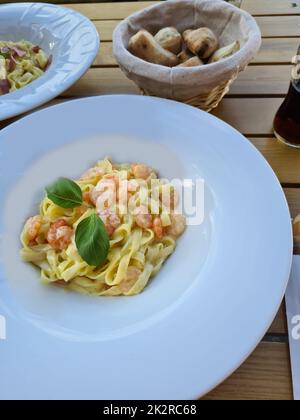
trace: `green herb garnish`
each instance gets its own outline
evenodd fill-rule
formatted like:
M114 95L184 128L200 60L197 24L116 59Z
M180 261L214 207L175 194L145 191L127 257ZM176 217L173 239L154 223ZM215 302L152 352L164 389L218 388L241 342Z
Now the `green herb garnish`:
M81 206L83 202L82 192L79 186L73 181L66 178L60 178L46 188L46 192L49 199L55 204L63 208L75 208Z
M109 250L110 245L109 242L109 237L107 233L106 229L101 219L95 213L81 221L77 227L75 235L75 240L78 251L82 259L90 265L96 267L102 264L106 260Z

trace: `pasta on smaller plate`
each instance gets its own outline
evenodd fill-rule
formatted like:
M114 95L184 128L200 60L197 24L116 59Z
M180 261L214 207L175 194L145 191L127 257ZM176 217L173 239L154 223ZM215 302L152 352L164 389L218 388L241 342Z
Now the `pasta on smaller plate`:
M178 193L172 184L159 178L154 170L143 164L116 164L106 158L88 170L76 182L62 177L46 188L46 196L40 206L39 214L28 219L21 235L22 248L21 255L24 261L32 263L40 269L42 280L46 283L56 284L81 293L105 296L134 295L143 291L152 276L158 273L166 259L174 252L177 240L184 232L186 225L186 219L178 210Z
M19 42L5 41L0 41L0 96L17 90L27 85L44 74L51 62L51 55L49 58L46 54L40 47L24 40Z

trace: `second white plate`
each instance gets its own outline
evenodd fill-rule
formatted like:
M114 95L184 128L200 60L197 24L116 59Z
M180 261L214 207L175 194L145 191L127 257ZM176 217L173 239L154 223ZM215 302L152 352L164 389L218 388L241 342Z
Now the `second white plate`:
M52 62L47 71L41 77L15 92L0 96L0 120L5 120L33 109L51 100L69 88L85 73L93 62L99 49L99 36L95 27L91 21L79 13L67 8L51 4L39 3L15 3L13 4L0 5L0 40L13 41L17 42L23 39L41 47L48 56L52 56Z

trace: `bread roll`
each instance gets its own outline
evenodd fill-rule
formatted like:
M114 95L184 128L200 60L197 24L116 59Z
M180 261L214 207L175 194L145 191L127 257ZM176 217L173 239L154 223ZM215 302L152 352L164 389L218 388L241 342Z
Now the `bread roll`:
M166 50L154 39L153 35L143 29L133 36L132 36L129 42L128 49L131 53L140 58L152 63L172 67L177 65L179 61L176 55Z
M181 51L182 38L181 34L178 32L176 28L172 27L166 27L162 29L161 29L154 37L157 42L165 49L175 54L177 54Z
M193 54L197 55L203 59L208 59L218 48L219 43L217 38L212 31L208 28L201 28L194 30L186 30L183 34L183 39L187 47Z

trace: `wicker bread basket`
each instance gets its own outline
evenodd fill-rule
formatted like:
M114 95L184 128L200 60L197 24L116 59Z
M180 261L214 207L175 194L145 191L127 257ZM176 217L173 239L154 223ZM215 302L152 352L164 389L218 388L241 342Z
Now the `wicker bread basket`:
M127 77L135 82L143 93L147 95L156 96L177 100L200 108L209 111L217 106L240 71L244 70L248 64L259 50L261 42L261 36L260 31L255 21L249 14L222 0L169 0L146 8L128 17L118 25L113 34L113 48L115 57L120 67ZM172 68L150 63L140 59L129 52L127 48L130 37L143 28L154 34L160 29L167 26L174 26L181 32L187 29L194 29L205 26L213 30L220 40L220 46L228 45L237 39L241 45L240 50L230 57L215 63L201 66L186 68L174 67Z

